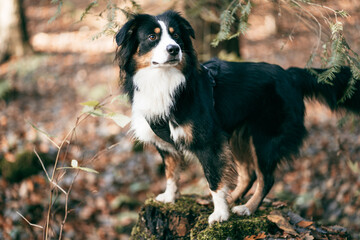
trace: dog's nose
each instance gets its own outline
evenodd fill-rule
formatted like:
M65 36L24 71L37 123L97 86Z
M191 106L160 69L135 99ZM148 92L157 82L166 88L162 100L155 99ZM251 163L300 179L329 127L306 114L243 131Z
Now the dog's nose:
M170 55L175 56L179 53L180 49L179 46L175 45L168 45L166 48L167 51Z

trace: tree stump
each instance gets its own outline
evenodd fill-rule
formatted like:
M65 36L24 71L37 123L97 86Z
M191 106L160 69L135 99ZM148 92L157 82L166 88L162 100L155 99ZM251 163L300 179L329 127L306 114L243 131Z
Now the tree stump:
M266 203L251 216L238 216L233 213L228 221L221 223L217 223L209 228L207 220L213 209L212 202L199 196L193 195L185 195L176 200L175 204L166 204L158 202L152 198L148 199L140 211L138 220L132 231L131 238L135 240L144 239L164 240L173 239L194 239L198 240L213 239L235 240L236 239L275 239L279 238L304 239L349 239L351 238L346 229L338 226L328 227L320 226L314 222L307 220L292 212L281 204L275 203Z

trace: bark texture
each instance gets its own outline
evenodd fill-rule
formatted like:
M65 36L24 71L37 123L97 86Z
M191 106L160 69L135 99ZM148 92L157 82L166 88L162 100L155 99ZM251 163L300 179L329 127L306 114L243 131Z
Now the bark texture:
M232 215L229 220L220 224L216 223L211 227L208 226L207 220L213 209L211 201L197 196L182 196L173 204L166 204L160 203L151 198L146 201L139 214L139 219L132 231L131 239L158 239L162 240L175 239L192 239L196 240L215 239L233 240L236 239L298 239L351 239L345 228L337 226L328 227L320 226L314 222L305 219L294 213L288 209L282 204L269 202L264 204L254 215L248 217Z
M22 4L22 0L4 0L0 2L0 63L6 59L11 56L22 56L32 51L29 42L29 40L26 28L26 22L24 9Z

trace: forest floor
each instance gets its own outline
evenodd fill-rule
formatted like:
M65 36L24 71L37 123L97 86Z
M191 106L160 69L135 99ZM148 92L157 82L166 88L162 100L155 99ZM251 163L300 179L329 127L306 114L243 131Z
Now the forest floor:
M17 212L34 224L44 225L51 189L40 163L34 153L34 149L38 151L50 174L58 148L38 129L45 131L55 143L60 144L76 123L84 108L80 103L89 101L106 99L108 111L130 116L130 107L117 95L121 94L118 84L118 68L114 60L115 44L111 36L92 41L90 37L97 33L105 20L89 20L85 23L74 23L74 18L78 19L86 5L66 6L63 15L52 23L46 23L56 12L56 5L50 6L47 0L37 5L28 0L25 4L32 44L37 53L31 56L10 59L0 67L0 239L40 239L42 230L28 225ZM112 119L90 116L78 126L70 142L66 142L60 156L60 167L68 167L74 158L82 166L97 170L98 174L84 171L56 170L63 173L58 183L65 191L72 187L68 205L69 213L64 228L64 239L127 239L137 218L137 212L144 201L149 197L160 193L165 187L163 168L161 159L152 146L143 147L135 142L127 135L128 127L120 128ZM276 172L276 183L268 197L280 201L285 201L302 216L326 224L337 224L348 228L355 238L360 237L360 137L359 118L349 115L336 115L317 103L307 103L306 127L310 133L302 149L299 158L290 163L284 163ZM292 59L285 64L304 66L307 52L301 50L301 46L296 46L298 58L274 45L273 41L258 40L257 44L247 39L245 56L246 60L262 60L283 64L286 60L285 55L290 54ZM208 194L207 185L198 163L192 161L181 176L181 194ZM51 231L58 232L63 218L65 203L64 194L59 190L51 208ZM268 54L261 59L261 49Z

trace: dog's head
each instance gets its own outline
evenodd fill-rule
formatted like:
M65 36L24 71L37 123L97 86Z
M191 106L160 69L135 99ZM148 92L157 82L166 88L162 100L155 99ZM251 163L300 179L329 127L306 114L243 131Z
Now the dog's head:
M121 70L131 74L142 68L149 67L174 67L183 61L185 55L189 54L193 49L190 37L194 38L194 31L188 21L181 17L179 13L172 11L168 11L160 15L155 16L144 14L136 15L123 26L116 35L116 40L118 48L116 57L119 63Z

